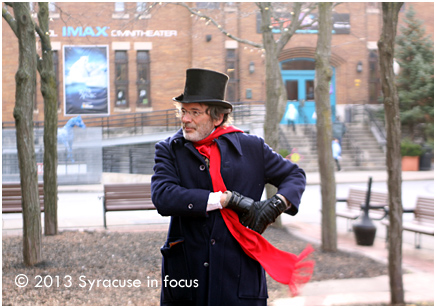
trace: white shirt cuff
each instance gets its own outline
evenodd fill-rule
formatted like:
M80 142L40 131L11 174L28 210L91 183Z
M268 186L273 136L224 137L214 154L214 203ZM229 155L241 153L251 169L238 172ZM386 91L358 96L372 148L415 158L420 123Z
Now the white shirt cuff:
M220 199L222 194L221 190L220 192L213 192L209 194L209 196L207 204L207 212L219 209L222 209L222 204L221 206Z

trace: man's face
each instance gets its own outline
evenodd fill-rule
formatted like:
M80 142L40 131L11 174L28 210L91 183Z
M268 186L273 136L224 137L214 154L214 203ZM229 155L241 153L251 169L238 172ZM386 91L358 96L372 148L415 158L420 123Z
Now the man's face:
M213 120L206 112L207 106L203 104L197 103L182 103L181 110L181 116L182 126L184 138L188 140L193 142L197 142L209 136L216 126L220 124L222 120Z

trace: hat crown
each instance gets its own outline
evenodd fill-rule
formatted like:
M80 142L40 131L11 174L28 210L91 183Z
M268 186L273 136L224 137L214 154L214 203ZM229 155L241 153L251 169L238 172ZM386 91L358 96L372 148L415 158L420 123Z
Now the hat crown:
M186 71L186 79L184 93L177 97L173 98L173 100L183 103L213 103L226 106L232 109L232 105L224 100L229 77L225 74L215 71L204 69L193 68Z
M210 99L224 100L227 84L229 77L226 75L215 71L200 69L188 69L187 71L185 87L184 92L184 100Z

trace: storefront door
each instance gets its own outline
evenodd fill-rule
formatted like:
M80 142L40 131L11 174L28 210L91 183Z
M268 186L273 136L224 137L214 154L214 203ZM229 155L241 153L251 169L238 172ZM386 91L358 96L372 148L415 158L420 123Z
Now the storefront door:
M286 89L288 102L284 116L280 124L286 124L288 123L285 117L290 104L293 104L298 113L298 115L295 120L295 124L316 124L316 119L314 93L315 67L314 59L293 59L281 62L282 70L282 77ZM333 75L330 87L330 98L332 110L332 122L335 118L335 108L334 73Z

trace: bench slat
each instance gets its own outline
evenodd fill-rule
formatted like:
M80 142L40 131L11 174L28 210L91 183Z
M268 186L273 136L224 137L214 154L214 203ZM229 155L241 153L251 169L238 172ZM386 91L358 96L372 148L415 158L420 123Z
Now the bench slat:
M151 200L151 183L123 183L121 184L104 184L104 191L103 208L104 212L104 226L106 229L106 212L115 211L123 211L146 210L154 210L156 209Z
M337 199L336 202L347 202L347 208L344 210L338 210L335 215L337 216L349 219L356 219L360 216L362 211L361 207L366 201L366 197L367 191L365 190L354 188L350 188L346 199ZM372 191L370 198L370 205L388 205L388 194L381 192L376 192ZM382 218L386 215L384 209L370 209L369 212L371 218L377 220Z
M403 230L414 232L420 234L424 234L434 236L434 198L424 197L418 197L416 203L414 211L414 220L410 222L403 222ZM389 218L382 221L382 225L389 226ZM419 248L421 244L417 244L415 238L415 247Z
M22 213L22 200L21 187L21 183L17 182L12 183L2 183L2 213ZM38 185L39 200L40 208L43 213L44 210L44 187L43 183L39 182Z

